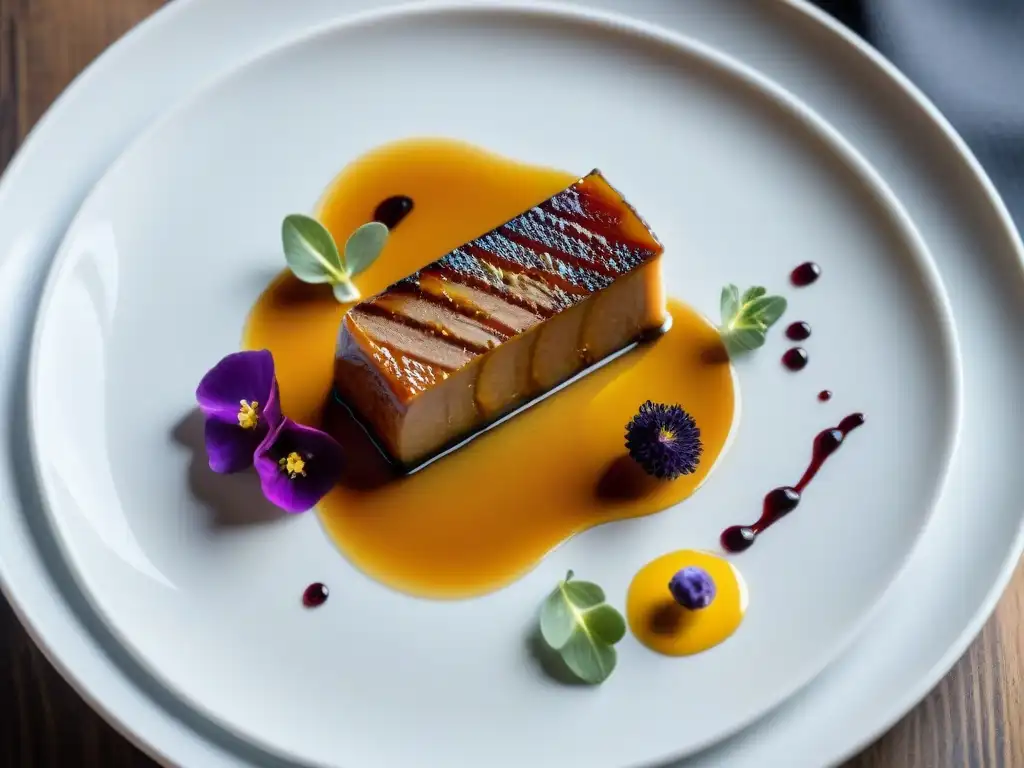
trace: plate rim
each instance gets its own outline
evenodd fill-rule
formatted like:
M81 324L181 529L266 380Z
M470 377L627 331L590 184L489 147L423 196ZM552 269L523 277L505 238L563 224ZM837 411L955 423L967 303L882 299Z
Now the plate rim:
M960 133L925 93L882 53L824 11L806 0L781 0L783 5L813 21L842 40L852 50L863 57L892 81L915 106L922 110L950 143L961 161L965 163L973 179L981 188L1005 235L1016 253L1018 267L1024 269L1024 241L1005 203L991 179ZM877 726L869 729L835 757L836 764L857 755L886 733L927 696L946 676L987 624L1009 584L1024 553L1024 505L1021 505L1017 531L1006 558L1001 564L997 576L972 618L932 669L901 697L890 702Z
M95 639L76 635L74 642L86 644L78 654L78 672L65 664L45 640L44 634L53 634L53 625L79 620L72 606L63 604L57 607L24 604L15 598L14 582L21 582L21 593L27 592L25 580L42 577L48 581L52 579L34 546L23 567L35 573L26 576L23 572L13 579L9 565L0 561L0 584L19 620L49 660L83 697L114 727L144 750L160 759L157 748L112 714L91 692L94 686L81 680L80 676L95 676ZM816 21L818 26L845 41L886 78L898 85L904 100L924 110L933 124L951 145L949 149L966 165L970 176L980 186L988 206L1001 222L1001 234L1016 253L1018 262L1024 260L1024 248L1006 209L993 185L962 139L926 97L876 51L822 12L800 0L783 0L797 15ZM72 86L60 95L22 143L0 181L0 200L4 199L15 178L36 154L40 138L64 112L71 109L80 89L111 70L118 57L133 45L142 45L141 40L157 27L185 15L186 8L192 12L199 3L180 0L154 14L108 48L73 81ZM922 674L904 697L887 700L886 711L876 726L854 741L845 754L855 752L888 728L928 692L963 652L987 620L1010 579L1024 543L1024 527L1018 526L1018 531L1004 557L996 577L972 617L930 672ZM156 706L161 723L147 723L149 733L160 726L166 732L173 715L161 709L159 702L145 702ZM18 535L35 545L34 537L21 520L13 520ZM135 681L122 680L123 684L136 688ZM198 78L192 87L201 87L204 79ZM145 125L145 120L133 116L132 121ZM49 218L61 218L55 211ZM226 761L228 757L222 754L217 757ZM181 743L172 745L177 752ZM203 737L189 730L189 735Z
M217 93L243 77L248 70L291 56L301 47L397 19L488 19L494 16L572 24L576 28L629 35L644 42L669 48L737 83L794 120L826 148L864 186L912 254L911 259L924 284L937 318L945 371L950 387L943 409L949 414L948 430L944 430L939 477L923 505L926 511L908 546L896 562L889 580L844 632L777 693L723 727L677 751L652 758L658 763L677 761L710 748L767 715L814 680L861 636L909 565L947 487L951 464L958 450L962 416L962 362L954 315L942 277L920 232L887 182L857 149L825 119L787 89L735 57L678 32L615 12L558 3L538 3L526 0L484 5L470 0L437 0L376 10L334 19L287 37L212 78L167 109L129 142L91 187L72 218L49 265L29 334L27 403L28 441L34 484L55 543L87 604L129 655L167 692L208 720L270 754L306 765L318 764L264 740L245 725L210 710L205 703L184 692L178 682L166 676L100 605L82 572L53 505L43 471L44 453L38 425L41 351L50 307L64 280L71 253L69 239L80 226L89 203L136 154L168 125L182 120Z

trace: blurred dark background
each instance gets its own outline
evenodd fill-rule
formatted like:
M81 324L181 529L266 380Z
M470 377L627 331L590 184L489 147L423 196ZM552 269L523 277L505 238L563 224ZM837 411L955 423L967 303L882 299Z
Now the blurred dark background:
M1019 229L1024 229L1024 0L811 0L870 42L922 89L962 135L994 181L1014 217Z

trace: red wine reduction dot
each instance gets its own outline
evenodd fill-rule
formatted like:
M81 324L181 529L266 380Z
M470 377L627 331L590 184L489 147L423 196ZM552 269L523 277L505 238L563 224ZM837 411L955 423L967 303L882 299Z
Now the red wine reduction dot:
M811 327L807 322L799 321L789 325L786 330L786 335L790 340L797 341L801 341L810 337L811 333Z
M724 549L729 552L736 553L744 551L754 543L757 534L748 526L744 526L734 525L724 530L721 535L720 540Z
M323 604L329 598L329 588L323 583L317 582L309 585L303 593L303 604L307 607L317 607Z
M805 287L815 282L821 276L821 269L819 265L813 262L805 262L794 269L791 273L791 282L798 287Z
M818 393L818 400L822 402L828 402L832 397L832 392L826 389Z
M404 195L397 195L384 199L376 208L374 214L374 220L385 225L390 229L394 228L413 210L414 204L412 198Z
M782 357L782 362L790 371L798 371L803 369L808 363L809 357L805 349L796 346L786 351Z
M821 468L829 456L840 447L849 433L864 424L866 418L860 413L854 413L844 418L837 426L822 431L815 437L811 461L798 483L794 486L784 486L773 489L764 498L762 515L753 525L735 525L727 528L720 534L720 543L726 551L735 553L744 551L754 544L759 535L796 508L801 501L802 493Z

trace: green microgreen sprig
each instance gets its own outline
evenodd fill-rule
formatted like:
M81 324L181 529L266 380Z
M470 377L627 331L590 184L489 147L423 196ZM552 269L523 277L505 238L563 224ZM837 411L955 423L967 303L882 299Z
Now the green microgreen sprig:
M573 581L574 571L570 571L543 603L540 614L540 630L544 641L559 654L572 673L586 683L599 684L609 677L616 665L617 655L614 645L622 639L626 630L625 620L617 610L605 602L605 595L600 586L589 582Z
M329 231L317 219L301 214L293 214L285 217L282 226L282 240L286 262L294 275L300 280L307 283L327 283L331 285L334 295L339 302L345 303L357 301L361 295L353 282L353 278L370 266L380 255L389 234L386 226L378 222L369 222L356 229L347 240L342 255Z
M730 284L722 289L720 306L722 318L722 324L719 329L723 341L730 354L757 349L765 343L767 330L786 312L787 300L780 296L768 296L765 287L754 286L741 295L737 286Z

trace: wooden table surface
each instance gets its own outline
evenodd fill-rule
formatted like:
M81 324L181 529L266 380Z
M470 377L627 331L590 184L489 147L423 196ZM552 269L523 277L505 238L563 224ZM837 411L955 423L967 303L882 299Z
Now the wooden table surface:
M887 735L848 764L845 768L1024 768L1024 705L1021 700L1024 647L1021 634L1024 603L1024 568L1019 568L1013 583L979 638L940 685ZM0 0L0 168L4 167L24 136L71 79L109 44L162 4L162 0ZM155 765L93 712L48 663L21 628L9 606L0 598L0 768L142 767Z

